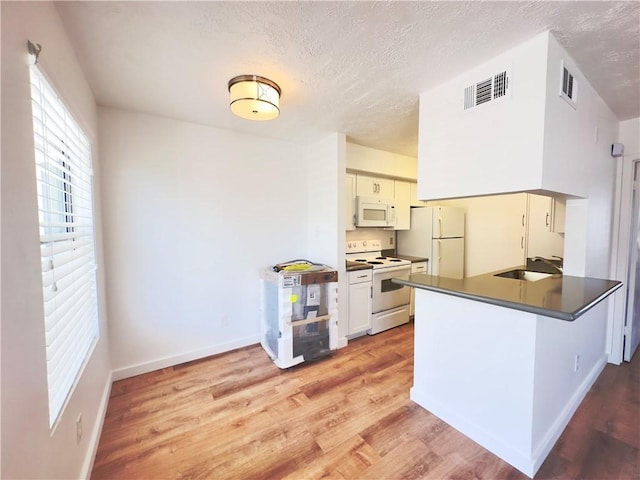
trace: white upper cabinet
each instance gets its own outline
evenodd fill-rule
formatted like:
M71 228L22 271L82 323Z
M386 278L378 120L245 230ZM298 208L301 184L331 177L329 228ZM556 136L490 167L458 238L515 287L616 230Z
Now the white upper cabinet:
M546 258L551 258L555 256L563 257L564 247L564 236L554 232L554 206L555 202L554 198L540 195L528 194L528 202L527 257L532 258L538 256Z
M607 126L614 117L603 114L599 106L602 102L568 55L548 31L508 50L473 69L420 95L419 120L418 198L433 200L532 191L544 191L586 198L589 190L588 173L590 168L596 168L608 153L607 147L614 139ZM571 103L561 96L563 68L567 68L578 88Z
M562 198L554 198L552 202L552 220L551 224L552 232L557 233L565 233L566 204L566 200Z
M396 224L394 228L396 230L410 230L410 218L411 196L411 183L403 181L396 180L394 187L394 195L396 215Z
M356 196L378 196L382 198L394 199L394 180L385 178L382 178L358 174L356 180Z
M356 230L356 211L355 207L356 197L356 174L346 173L345 198L345 227L347 231Z

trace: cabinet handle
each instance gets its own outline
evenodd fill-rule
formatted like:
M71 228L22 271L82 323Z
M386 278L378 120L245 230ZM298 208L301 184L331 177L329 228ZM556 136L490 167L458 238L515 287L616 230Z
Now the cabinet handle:
M525 214L522 214L522 225L524 228L525 224Z
M370 298L373 298L373 288L371 285L370 290Z
M549 227L549 218L550 216L548 212L546 215L545 224L545 226Z
M353 215L352 224L355 228L356 224L356 215L355 213Z
M524 238L525 237L521 236L521 247L523 250L524 246Z

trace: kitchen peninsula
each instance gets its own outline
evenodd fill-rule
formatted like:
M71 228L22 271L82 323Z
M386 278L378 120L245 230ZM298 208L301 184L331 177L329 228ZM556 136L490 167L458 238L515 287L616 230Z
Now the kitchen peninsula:
M498 277L493 273L458 280L421 274L398 278L392 281L416 288L414 375L411 399L530 477L534 476L577 408L606 363L607 302L601 301L621 286L620 282L588 278L554 275L534 281Z

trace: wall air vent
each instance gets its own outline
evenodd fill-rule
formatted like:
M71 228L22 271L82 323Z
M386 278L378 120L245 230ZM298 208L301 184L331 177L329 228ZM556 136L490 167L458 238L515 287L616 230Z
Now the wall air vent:
M485 103L497 100L497 99L506 98L511 89L510 80L510 76L506 70L473 84L465 88L464 95L464 111Z
M561 60L561 70L560 93L560 97L562 98L570 105L575 109L577 105L577 100L578 86L577 81L574 76L567 68Z

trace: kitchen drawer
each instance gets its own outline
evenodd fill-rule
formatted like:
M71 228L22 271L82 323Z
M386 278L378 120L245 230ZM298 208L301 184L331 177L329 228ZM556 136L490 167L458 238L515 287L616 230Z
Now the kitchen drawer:
M359 270L348 272L349 280L349 284L353 284L365 282L372 282L372 269L367 269L365 270Z
M427 273L427 262L417 262L411 264L411 272L412 274L419 273Z

